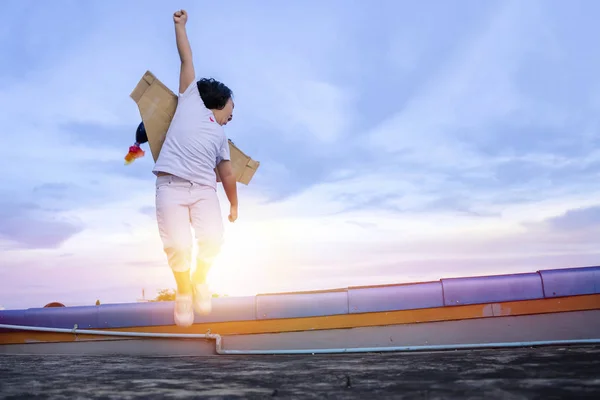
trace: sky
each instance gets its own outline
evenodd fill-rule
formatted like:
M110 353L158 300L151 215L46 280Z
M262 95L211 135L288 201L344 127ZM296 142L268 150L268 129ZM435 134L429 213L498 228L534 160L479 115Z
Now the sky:
M227 136L261 165L249 186L239 185L239 219L234 225L225 220L225 244L209 278L214 291L232 296L262 293L436 280L449 277L489 275L598 264L600 223L600 130L600 52L598 48L600 3L580 0L480 1L473 0L408 2L400 0L299 2L225 0L217 2L179 1L47 1L5 0L0 5L0 168L0 306L8 309L38 307L57 300L67 305L128 302L176 286L162 249L155 219L153 161L146 144L146 156L125 167L123 160L141 117L129 94L147 69L176 91L179 68L171 14L181 7L189 12L188 31L198 77L211 76L226 83L234 92L236 107L233 121L225 127ZM223 214L229 210L225 194L219 186Z

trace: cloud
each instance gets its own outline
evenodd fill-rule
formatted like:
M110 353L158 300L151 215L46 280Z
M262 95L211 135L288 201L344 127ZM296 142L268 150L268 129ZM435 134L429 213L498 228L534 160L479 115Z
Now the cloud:
M600 228L600 206L596 206L580 209L569 210L562 215L550 219L546 222L550 227L557 230L571 232L585 230L592 228Z
M153 206L146 206L140 208L139 211L141 214L146 215L151 217L155 217L156 213L156 208Z
M37 196L50 198L60 200L65 198L69 189L72 187L70 184L64 183L50 182L48 183L44 183L38 186L34 187L33 191Z
M547 127L546 115L551 115L554 110L549 104L544 113L539 113L540 103L532 99L515 81L529 54L534 50L539 54L552 45L547 28L540 29L545 20L537 3L502 2L495 6L497 12L486 15L476 24L481 30L468 37L429 81L413 97L399 112L373 128L369 134L359 139L359 143L384 157L403 162L409 161L422 168L443 170L454 175L454 179L468 179L467 174L477 171L479 175L493 180L497 168L512 162L513 153L495 151L494 140L503 142L501 149L510 148L515 141L506 136L506 120L513 124L509 129L516 131L534 115L539 114L535 121Z
M526 221L522 224L532 236L539 242L548 245L552 244L552 248L548 251L556 252L564 251L590 253L596 251L596 239L600 233L600 206L596 204L569 209L559 214L540 221Z
M70 219L44 210L35 204L29 203L10 203L4 202L0 206L0 219L2 223L0 227L0 238L7 242L8 248L41 249L57 248L69 238L81 232L84 228L79 221Z
M88 257L75 257L71 260L64 260L60 263L52 258L49 262L41 258L36 263L25 269L17 265L8 264L8 268L0 269L0 278L3 284L2 304L9 309L14 308L42 307L49 302L56 301L63 302L66 306L93 305L98 298L103 304L125 302L131 302L141 297L142 289L146 289L146 296L151 298L158 289L172 287L172 283L169 279L170 270L164 266L156 267L152 265L134 266L124 264L107 262L101 257L94 261ZM44 278L32 281L31 276ZM113 278L119 275L119 279ZM22 295L26 292L27 296Z
M417 184L425 191L438 191L443 188L428 186L425 181L431 176L451 182L457 191L469 187L479 191L505 187L497 193L502 196L507 184L539 182L535 175L545 166L536 164L542 157L532 157L530 144L529 152L515 155L511 150L517 136L532 128L518 123L505 129L502 124L508 120L524 121L523 116L535 115L540 109L540 103L535 102L515 84L515 79L532 48L540 53L553 46L547 29L537 29L546 22L536 3L524 6L514 1L487 7L477 22L462 30L447 59L436 69L425 69L430 75L418 75L413 67L403 70L398 75L413 82L410 91L403 90L396 96L392 93L396 87L404 89L395 75L388 79L372 76L368 85L355 84L351 97L355 103L355 107L344 107L350 115L358 114L349 126L344 125L345 135L331 146L322 145L310 152L297 145L293 151L303 158L303 164L296 166L300 157L284 159L292 150L282 145L268 148L273 154L282 153L280 162L288 167L289 179L281 186L279 200L342 174L363 182L364 192L369 191L373 174L388 174L388 180L406 180L405 176L410 175L412 184ZM565 113L556 113L558 109L546 104L543 116L535 120L539 132L548 126L546 116L555 116L552 128L558 131L557 124L565 121ZM438 46L429 44L431 48L415 53L403 48L400 53L410 53L419 68L426 68L430 51ZM462 198L460 209L482 208L469 204L470 200L461 193L446 193L447 198ZM389 48L398 50L398 35L403 35L401 30L396 32ZM531 135L533 145L544 142L540 136ZM444 196L424 200L439 205ZM388 92L377 92L373 89L386 86ZM378 104L367 105L364 96ZM529 170L523 173L522 166L530 166ZM374 53L373 57L384 57L382 53ZM381 64L381 69L391 68L386 64ZM485 209L473 212L486 214ZM443 25L449 30L457 27ZM383 27L374 32L383 33ZM367 62L372 69L377 66ZM413 96L405 99L407 93Z

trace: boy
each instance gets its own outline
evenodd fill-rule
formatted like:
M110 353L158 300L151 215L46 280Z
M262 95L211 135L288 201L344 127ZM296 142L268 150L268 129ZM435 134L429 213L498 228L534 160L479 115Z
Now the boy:
M185 27L188 17L186 11L182 10L173 13L176 41L181 63L178 104L153 171L156 175L156 213L160 236L169 264L173 271L177 285L176 304L173 312L176 325L186 327L194 323L194 310L202 315L211 311L211 294L206 283L206 276L214 258L219 253L223 237L223 222L216 190L215 166L218 171L230 205L229 222L235 222L238 212L237 187L230 160L229 146L223 127L231 120L234 106L231 90L220 82L208 78L196 81L191 49ZM194 229L198 246L197 263L193 276L190 276L192 241L190 226Z

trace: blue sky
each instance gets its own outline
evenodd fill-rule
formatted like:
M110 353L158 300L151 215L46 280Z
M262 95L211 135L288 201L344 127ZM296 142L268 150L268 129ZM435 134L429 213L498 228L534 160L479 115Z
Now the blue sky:
M235 91L236 115L225 131L236 144L262 164L250 186L240 186L240 219L233 225L227 223L226 244L210 278L216 291L233 295L439 279L444 277L506 273L597 264L600 227L599 175L600 57L596 42L600 32L594 17L600 13L600 5L590 1L427 1L329 2L223 1L216 3L181 1L40 2L8 0L0 4L0 121L2 128L0 199L0 305L9 308L40 306L55 300L71 305L136 300L144 287L150 297L158 289L174 285L161 248L154 217L154 183L151 154L127 167L122 161L139 122L139 112L128 95L148 68L174 91L178 81L178 63L171 14L180 7L189 12L188 28L198 75L220 79ZM224 212L228 205L220 189Z

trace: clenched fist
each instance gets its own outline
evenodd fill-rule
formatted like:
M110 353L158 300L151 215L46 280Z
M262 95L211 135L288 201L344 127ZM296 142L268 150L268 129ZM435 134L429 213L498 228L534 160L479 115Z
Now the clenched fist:
M228 217L229 221L233 223L234 222L237 220L238 216L238 207L235 205L231 205L230 208L230 213Z
M176 24L185 25L187 21L188 15L186 11L184 10L178 10L180 11L176 11L173 16L174 22Z

